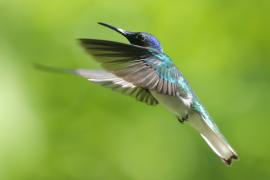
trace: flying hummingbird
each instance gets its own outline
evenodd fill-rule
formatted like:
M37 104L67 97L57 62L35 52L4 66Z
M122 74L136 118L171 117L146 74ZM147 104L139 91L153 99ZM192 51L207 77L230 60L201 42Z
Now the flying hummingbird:
M106 71L98 70L75 69L75 70L51 68L43 65L37 65L38 68L46 70L66 72L81 76L92 82L112 89L123 94L133 97L137 100L152 106L158 105L159 103L165 105L177 117L180 122L189 124L199 132L202 137L219 158L229 165L231 164L233 159L238 159L238 156L221 133L203 106L187 81L182 74L174 64L169 56L164 53L160 43L153 35L145 32L133 32L121 29L105 23L97 23L117 32L126 37L130 44L104 40L90 39L79 39L80 43L84 49L98 61Z

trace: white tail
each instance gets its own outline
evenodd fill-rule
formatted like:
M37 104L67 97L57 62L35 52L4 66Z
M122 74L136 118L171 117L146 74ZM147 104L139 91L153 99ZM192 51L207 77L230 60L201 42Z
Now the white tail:
M230 145L219 131L214 123L208 120L204 120L199 114L195 113L192 118L191 117L188 121L191 125L193 127L197 130L198 130L200 134L209 146L221 159L223 161L228 165L230 165L234 159L238 159L238 155L236 153Z

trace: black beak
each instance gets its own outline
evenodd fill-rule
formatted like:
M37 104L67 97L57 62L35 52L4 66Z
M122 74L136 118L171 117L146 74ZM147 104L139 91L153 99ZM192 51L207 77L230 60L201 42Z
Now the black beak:
M103 26L107 27L121 34L127 38L128 40L130 36L135 34L132 32L127 31L120 28L115 27L106 23L100 22L97 23Z

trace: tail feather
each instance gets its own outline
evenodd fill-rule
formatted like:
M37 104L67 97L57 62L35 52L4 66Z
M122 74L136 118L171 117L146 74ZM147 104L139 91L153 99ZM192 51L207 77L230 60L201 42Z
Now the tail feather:
M228 165L232 165L231 164L234 159L237 160L238 158L237 154L235 152L229 144L221 134L217 134L217 133L211 130L209 130L209 132L202 134L201 132L201 135L203 138L214 152Z
M194 115L197 116L193 118L189 121L191 125L191 126L198 130L203 139L204 139L209 146L214 152L214 153L218 155L219 157L225 164L230 165L232 164L233 160L237 160L238 159L238 155L236 153L227 141L224 136L220 133L218 129L213 129L215 126L209 126L209 124L199 115Z

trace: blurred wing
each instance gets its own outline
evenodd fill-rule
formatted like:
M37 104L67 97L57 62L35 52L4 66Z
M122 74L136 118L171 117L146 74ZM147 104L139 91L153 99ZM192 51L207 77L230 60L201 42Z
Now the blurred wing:
M153 90L163 94L175 96L179 89L178 80L182 75L175 66L167 55L150 48L110 41L90 39L80 39L81 45L86 49L88 53L95 57L96 60L101 63L103 67L107 70L120 77L124 80L133 84L136 86L144 88L149 90ZM185 96L182 91L182 96Z
M135 85L122 79L111 73L103 71L99 71L89 70L77 69L79 70L74 70L74 73L86 78L90 81L101 85L105 87L111 88L111 89L115 91L120 92L125 95L131 96L136 98L136 100L143 102L149 105L156 105L159 103L158 102L152 95L149 91L149 90L139 87L135 86Z

